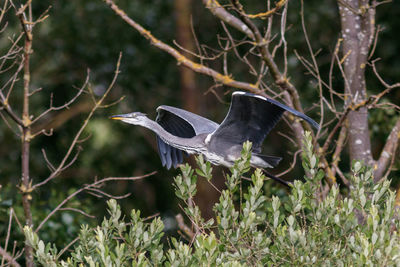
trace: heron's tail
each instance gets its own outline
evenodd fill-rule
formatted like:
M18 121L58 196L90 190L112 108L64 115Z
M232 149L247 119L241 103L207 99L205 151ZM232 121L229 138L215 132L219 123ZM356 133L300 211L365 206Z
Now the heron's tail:
M288 187L292 187L290 186L294 183L287 181L286 181L275 176L269 173L264 170L263 171L265 175L266 176L284 185Z
M260 158L267 163L272 167L276 167L278 165L282 158L281 157L269 156L256 153L252 153L252 155L254 155Z

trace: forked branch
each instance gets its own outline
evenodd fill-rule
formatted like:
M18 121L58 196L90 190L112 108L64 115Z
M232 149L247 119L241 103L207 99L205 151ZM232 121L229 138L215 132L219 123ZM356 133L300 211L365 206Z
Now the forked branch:
M222 21L228 24L234 28L246 34L250 39L254 39L254 36L252 32L243 22L233 15L227 11L220 4L217 0L202 0L202 1L206 8L210 10L211 13Z
M155 171L152 172L141 176L131 177L110 177L101 179L83 187L77 190L73 193L71 194L59 204L56 208L51 211L35 230L36 233L42 228L45 223L71 199L80 193L87 190L96 189L104 183L112 181L134 181L146 178L153 175L157 172Z
M0 256L7 261L10 266L19 267L20 267L20 264L6 251L1 247L0 248Z
M158 39L149 31L142 27L142 26L132 19L111 0L104 0L118 16L119 16L127 23L140 33L144 37L149 40L152 45L166 52L171 55L177 60L178 64L181 64L189 68L198 73L204 74L208 76L213 77L216 81L225 85L240 89L246 90L255 93L262 93L256 84L255 84L238 81L232 78L231 76L225 75L201 64L195 62L187 58L174 48Z
M116 66L114 76L109 86L99 100L96 100L95 104L85 120L72 141L66 153L60 163L55 167L50 164L54 170L46 179L41 182L34 185L31 190L34 190L39 187L47 183L59 175L65 168L67 166L74 162L75 156L69 163L68 161L70 158L74 149L78 143L84 130L97 109L101 108L104 104L104 101L113 87L117 79L119 72L120 64L122 56L122 53L120 53ZM48 159L46 164L49 164Z

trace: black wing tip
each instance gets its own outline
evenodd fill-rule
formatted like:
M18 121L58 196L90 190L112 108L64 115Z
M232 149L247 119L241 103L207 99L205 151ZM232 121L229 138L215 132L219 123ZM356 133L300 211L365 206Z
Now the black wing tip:
M298 112L298 114L293 114L299 117L304 120L318 131L320 130L320 126L319 123L318 123L306 115L302 113Z
M264 170L263 171L265 175L266 176L286 186L290 188L293 184L293 182L287 181L277 177Z
M308 121L307 122L311 125L318 131L319 131L321 127L320 126L317 122L311 119Z

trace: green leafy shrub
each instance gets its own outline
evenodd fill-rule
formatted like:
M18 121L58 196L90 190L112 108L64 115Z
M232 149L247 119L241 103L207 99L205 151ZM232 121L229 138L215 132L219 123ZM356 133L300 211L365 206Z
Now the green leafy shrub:
M318 159L313 152L311 136L306 132L303 150L303 166L306 172L305 181L295 181L287 200L284 204L276 195L269 199L263 193L265 177L261 170L257 169L252 173L250 186L244 187L243 176L251 169L249 164L251 144L246 142L241 156L230 170L230 174L226 176L226 189L222 191L218 202L214 205L215 219L205 221L202 217L199 209L192 200L196 193L197 176L203 176L211 183L211 165L200 157L196 159L200 168L193 170L189 165L181 166L181 174L175 178L175 193L184 203L184 210L193 225L193 232L188 234L188 240L171 238L166 242L162 242L163 232L163 223L158 217L147 223L140 216L140 212L133 210L129 220L122 219L120 208L116 201L112 199L108 201L109 215L100 226L93 228L84 225L80 231L79 240L68 256L61 260L57 249L51 244L45 245L30 228L25 227L26 240L34 249L37 262L46 266L151 266L155 265L176 266L297 266L305 265L358 266L371 265L388 266L400 264L400 242L398 233L399 221L395 207L395 195L389 188L389 181L383 180L377 184L373 183L373 171L365 167L359 161L353 164L350 180L352 185L348 195L341 194L336 186L322 192L320 185L325 174L318 168Z

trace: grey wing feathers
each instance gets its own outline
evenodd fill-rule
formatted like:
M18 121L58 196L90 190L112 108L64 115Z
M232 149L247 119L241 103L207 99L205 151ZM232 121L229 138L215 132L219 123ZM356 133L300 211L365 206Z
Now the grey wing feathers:
M191 125L196 135L203 133L210 133L212 132L220 126L216 123L208 119L188 111L178 108L170 106L162 105L157 108L157 111L159 115L163 113L164 112L168 112L172 115L176 115L174 116L184 120L190 125Z
M177 108L163 105L157 108L158 114L156 120L165 130L174 135L185 138L190 138L201 133L209 133L214 131L218 126L218 124L207 119L190 112ZM175 167L183 161L183 153L187 153L165 143L158 135L157 138L157 144L162 165L170 170L171 166Z

